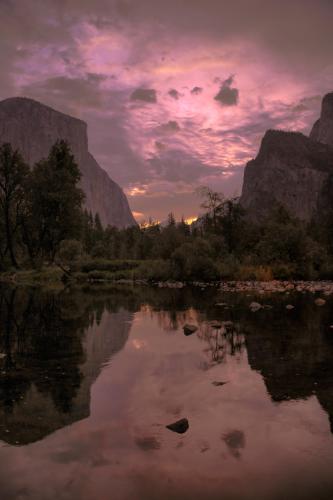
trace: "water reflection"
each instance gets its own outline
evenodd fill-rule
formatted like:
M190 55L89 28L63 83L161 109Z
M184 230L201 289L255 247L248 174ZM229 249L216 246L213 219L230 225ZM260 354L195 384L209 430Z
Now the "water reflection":
M332 433L333 431L333 331L330 327L333 323L333 312L331 302L323 308L316 307L313 299L301 296L295 300L296 306L295 310L288 312L283 309L283 304L278 304L271 310L265 311L257 317L247 315L243 320L243 330L246 334L246 342L250 366L261 373L268 391L273 401L279 402L298 399L306 399L315 394L323 408L328 414Z
M0 440L14 446L0 446L0 492L5 499L70 500L110 499L110 491L117 500L235 499L332 498L333 439L330 434L328 419L332 425L333 317L330 300L324 308L314 306L314 296L253 296L230 294L221 295L214 289L159 290L147 288L83 288L54 291L5 288L0 289ZM183 434L172 433L165 426L183 418L189 419L189 430ZM196 334L186 337L181 328L187 323L199 325ZM248 308L253 299L269 306L254 313ZM296 307L286 311L288 302Z
M132 314L107 301L103 295L95 297L78 291L74 293L70 291L51 292L38 289L10 288L1 287L0 295L0 439L12 444L26 444L40 439L57 429L89 416L90 410L90 387L99 374L103 363L109 360L111 356L122 348L128 337ZM103 313L109 306L118 312L103 317Z

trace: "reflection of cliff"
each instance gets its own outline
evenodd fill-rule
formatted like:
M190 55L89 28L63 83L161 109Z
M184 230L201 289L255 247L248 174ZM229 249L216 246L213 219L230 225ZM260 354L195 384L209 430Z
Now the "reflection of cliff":
M73 293L56 293L7 288L0 291L0 439L12 444L23 444L35 441L56 430L88 416L90 409L90 389L99 374L102 366L112 355L121 350L126 343L131 325L132 314L120 309L113 313L103 313L106 306L104 300L95 294L93 296L79 292Z
M313 303L313 298L310 302L302 298L294 311L288 313L281 304L281 310L262 311L258 314L249 313L243 320L243 331L247 332L246 341L250 366L261 373L264 379L267 389L273 400L279 402L284 400L305 398L316 395L321 405L329 416L332 433L333 431L333 335L328 326L333 323L333 315L328 304L323 308L316 307Z

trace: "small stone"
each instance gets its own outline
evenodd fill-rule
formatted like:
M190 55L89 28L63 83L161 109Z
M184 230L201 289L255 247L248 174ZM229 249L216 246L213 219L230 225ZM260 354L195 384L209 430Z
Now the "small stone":
M322 306L326 304L326 300L325 300L321 298L318 298L314 301L317 306Z
M296 307L291 304L288 304L286 307L287 310L291 310L295 308Z
M191 335L197 331L198 327L195 325L189 324L185 324L183 328L184 334L187 336Z
M188 429L189 427L189 423L187 418L183 418L173 423L166 426L166 428L174 432L181 434L185 433Z
M262 307L262 305L257 302L252 302L249 307L253 313L254 312L255 312L261 309Z

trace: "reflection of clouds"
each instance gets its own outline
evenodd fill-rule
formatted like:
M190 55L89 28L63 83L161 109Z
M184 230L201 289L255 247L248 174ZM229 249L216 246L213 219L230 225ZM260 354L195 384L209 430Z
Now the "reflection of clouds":
M92 498L108 499L115 491L119 500L136 499L221 499L221 490L226 498L280 498L292 476L292 489L296 484L309 493L309 498L317 498L318 488L323 484L332 484L331 474L333 463L327 418L314 396L305 401L290 402L279 405L272 403L260 374L250 369L246 357L229 356L228 362L218 365L207 371L202 371L195 360L206 359L202 352L204 344L196 335L185 337L180 329L171 336L165 327L173 323L173 319L164 318L160 326L157 320L163 315L154 313L151 306L144 306L135 316L129 341L124 348L103 370L93 387L90 418L77 423L32 446L17 448L0 448L1 463L0 472L1 491L6 499L24 496L39 499L41 490L47 500L62 498L88 500ZM183 417L189 418L190 431L182 436L171 433L164 428L166 424ZM204 327L208 323L203 315L187 308L177 316L180 325L184 317L199 318ZM131 340L147 341L147 349L132 350ZM217 388L212 385L212 380L230 380L225 386ZM287 497L293 498L293 492L287 490Z
M136 350L139 350L144 348L147 344L145 341L136 339L133 339L131 342L131 343Z

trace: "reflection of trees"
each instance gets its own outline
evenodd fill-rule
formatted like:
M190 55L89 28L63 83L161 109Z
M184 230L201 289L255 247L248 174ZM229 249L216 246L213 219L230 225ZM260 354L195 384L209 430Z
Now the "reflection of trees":
M15 403L24 398L27 391L33 383L41 393L50 393L56 408L64 412L71 410L71 402L76 393L81 381L79 366L84 360L84 356L81 344L81 334L89 319L82 315L80 319L74 314L72 318L68 313L68 303L64 309L64 302L61 294L43 293L37 290L13 289L3 289L0 298L0 348L3 354L1 370L0 400L10 412Z
M242 315L241 322L242 328L246 333L246 344L250 366L262 374L268 391L274 401L280 402L292 399L304 399L316 394L321 405L329 415L331 427L333 433L333 336L332 331L329 327L333 322L333 311L330 303L321 308L314 305L314 297L301 296L293 297L292 303L297 307L292 311L286 311L283 299L275 303L272 310L265 310L255 313L246 312Z
M81 382L81 377L79 366L84 360L84 355L81 343L81 337L83 330L89 323L89 315L79 315L74 303L69 304L62 295L33 290L17 289L13 288L0 290L0 347L3 357L1 361L0 401L7 412L13 411L13 406L23 398L33 383L41 394L50 394L56 408L63 412L69 412L71 408L71 403L76 394Z
M237 324L232 324L228 325L222 324L220 328L214 327L207 323L203 323L200 328L198 335L201 339L207 342L208 346L204 351L210 354L211 360L214 363L220 363L224 361L227 355L235 356L236 355L240 355L243 351L245 347L245 338L240 332Z
M0 437L10 442L32 442L57 428L89 415L90 385L99 372L101 366L113 353L122 348L128 336L130 315L108 315L105 330L93 328L93 335L87 344L86 333L90 327L101 322L106 305L110 308L117 309L121 308L121 300L112 305L107 304L103 294L92 294L84 290L64 290L55 292L38 289L0 287Z

